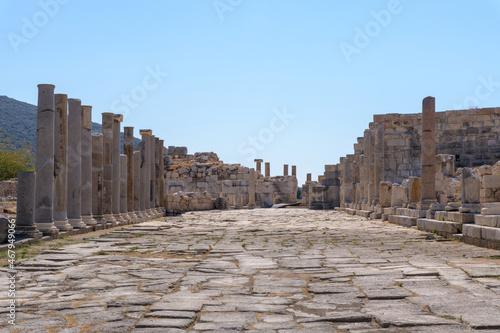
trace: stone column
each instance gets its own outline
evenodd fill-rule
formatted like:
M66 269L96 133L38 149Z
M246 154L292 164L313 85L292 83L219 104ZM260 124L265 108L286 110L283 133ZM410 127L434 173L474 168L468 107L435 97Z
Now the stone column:
M67 172L68 160L67 156L68 146L68 128L67 115L68 109L67 94L55 94L55 106L56 110L55 114L54 139L55 144L54 157L54 206L53 211L54 225L61 231L68 231L74 228L68 223L67 212Z
M283 174L284 176L288 176L288 164L284 164Z
M113 118L113 129L112 152L112 187L112 212L116 220L121 224L125 224L128 222L122 218L120 207L120 179L121 169L120 165L121 145L120 131L121 123L123 120L123 116L120 114L115 114Z
M134 201L133 199L134 206L134 210L137 217L137 222L141 221L143 217L141 210L140 199L141 201L141 188L140 175L141 155L140 151L133 151L134 175L134 179L133 183L134 189Z
M144 142L144 148L143 146L144 152L143 156L144 158L145 178L144 182L145 186L144 192L142 192L145 201L144 205L145 211L148 219L153 218L153 215L151 209L151 167L150 163L151 157L151 139L152 131L148 129L144 130L140 130L140 133Z
M18 173L17 196L17 211L15 231L16 236L33 238L37 239L42 237L42 233L36 228L34 221L35 197L35 182L36 176L35 172L19 171Z
M378 205L380 202L380 183L385 180L384 173L385 169L384 156L385 151L384 146L384 123L377 123L375 126L374 155L375 164L374 167L374 175L375 191L373 204Z
M255 170L253 168L249 170L249 199L248 208L252 209L255 208L256 180Z
M261 173L261 165L263 161L262 159L254 159L254 162L256 162L256 171L259 173Z
M36 156L35 167L36 171L35 190L35 222L38 229L45 234L57 235L59 231L53 222L53 204L54 182L54 111L55 107L54 92L55 86L50 84L39 84L38 89L37 126L36 139Z
M307 173L306 177L306 181L309 182L313 181L312 180L312 174L311 173Z
M103 218L103 204L102 200L103 190L103 135L100 133L93 133L92 136L92 213L93 217L96 221L96 229L103 229L106 224L105 220Z
M435 97L427 97L423 99L422 108L422 146L421 150L422 170L422 175L421 204L419 205L419 209L426 209L430 208L430 204L436 202L435 177L435 133Z
M162 215L162 212L160 208L160 145L159 141L160 141L158 137L155 137L154 145L155 153L154 155L155 157L154 161L155 165L155 197L154 201L156 210L158 214Z
M141 221L146 221L149 217L147 211L147 201L149 181L148 182L146 162L147 160L146 138L146 134L141 133L143 139L136 149L138 149L140 156L140 168L139 166L140 174L140 203Z
M127 157L127 201L128 213L130 217L132 223L138 223L138 218L134 211L135 211L134 202L134 177L135 173L134 166L135 168L134 158L133 127L124 127L124 153Z
M368 203L369 205L369 184L370 162L370 133L368 129L364 131L363 148L363 159L362 157L363 165L362 170L361 181L363 189L363 197L362 208L363 210Z
M150 141L149 148L149 152L150 178L150 208L152 213L155 218L157 214L155 204L156 179L156 174L155 151L155 138L153 135L148 138Z
M124 220L126 224L130 224L131 219L128 213L128 208L127 197L128 193L127 182L128 156L122 153L120 156L120 217Z
M116 226L118 222L113 215L112 205L113 189L113 165L112 161L113 141L113 127L114 119L113 121L114 113L102 113L102 123L103 145L103 187L102 196L103 218L107 227Z
M92 106L81 106L81 209L82 221L88 226L94 227L97 223L95 219L92 216L92 120L91 122L92 114Z
M267 162L265 164L265 177L270 177L270 164L271 163Z
M163 216L165 215L166 211L164 199L164 193L165 173L165 168L164 170L165 165L164 156L164 140L160 140L160 188L159 192L160 196L160 207Z
M68 103L69 107L68 122L68 189L67 193L68 197L68 219L73 228L85 228L87 225L82 221L81 214L81 208L82 198L81 194L82 182L82 164L81 141L82 124L81 107L81 100L69 98Z
M292 176L295 176L295 178L297 174L296 173L296 166L294 165L292 165Z

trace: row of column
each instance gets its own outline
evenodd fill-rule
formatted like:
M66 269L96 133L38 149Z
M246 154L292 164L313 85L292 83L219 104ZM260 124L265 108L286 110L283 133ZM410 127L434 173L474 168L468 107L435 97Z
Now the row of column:
M261 167L263 160L261 159L255 159L254 161L256 164L256 172L261 173ZM270 164L271 163L267 162L265 164L265 177L270 177ZM284 176L288 176L289 174L289 166L288 164L284 164L284 169L283 174ZM296 166L294 165L292 165L292 176L296 176Z
M40 231L45 234L56 234L60 231L67 231L89 227L95 229L138 222L164 215L163 186L164 165L163 153L164 141L154 137L151 130L141 130L142 141L134 152L133 143L133 127L124 127L124 154L121 154L120 129L123 116L111 113L102 113L102 133L92 134L92 107L83 105L79 99L68 98L66 94L54 94L55 85L41 84L38 91L37 127L35 172L19 172L18 195L17 233L29 237L37 237Z

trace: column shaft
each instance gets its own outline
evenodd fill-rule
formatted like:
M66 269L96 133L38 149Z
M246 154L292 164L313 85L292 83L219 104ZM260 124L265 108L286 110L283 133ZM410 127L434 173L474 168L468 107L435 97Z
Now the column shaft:
M92 120L92 106L81 106L81 209L82 219L85 224L89 226L94 226L98 223L96 221L92 216Z

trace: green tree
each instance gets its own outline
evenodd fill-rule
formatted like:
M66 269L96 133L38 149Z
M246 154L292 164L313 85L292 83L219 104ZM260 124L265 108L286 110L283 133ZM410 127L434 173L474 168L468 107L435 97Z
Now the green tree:
M21 148L16 149L11 139L4 139L0 141L0 181L9 179L13 178L17 178L18 171L34 171L34 159L32 156L32 151L31 147L24 142Z

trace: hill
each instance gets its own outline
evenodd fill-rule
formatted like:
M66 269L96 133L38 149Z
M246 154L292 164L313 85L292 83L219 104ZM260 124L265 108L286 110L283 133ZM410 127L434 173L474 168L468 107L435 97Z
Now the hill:
M6 96L0 96L0 140L10 139L16 148L20 148L24 142L32 147L33 155L34 157L36 138L36 120L37 106L10 98ZM92 126L92 133L101 133L102 129L102 125L93 121ZM142 141L138 138L134 138L134 148ZM121 141L122 153L123 151L123 131L121 134Z

